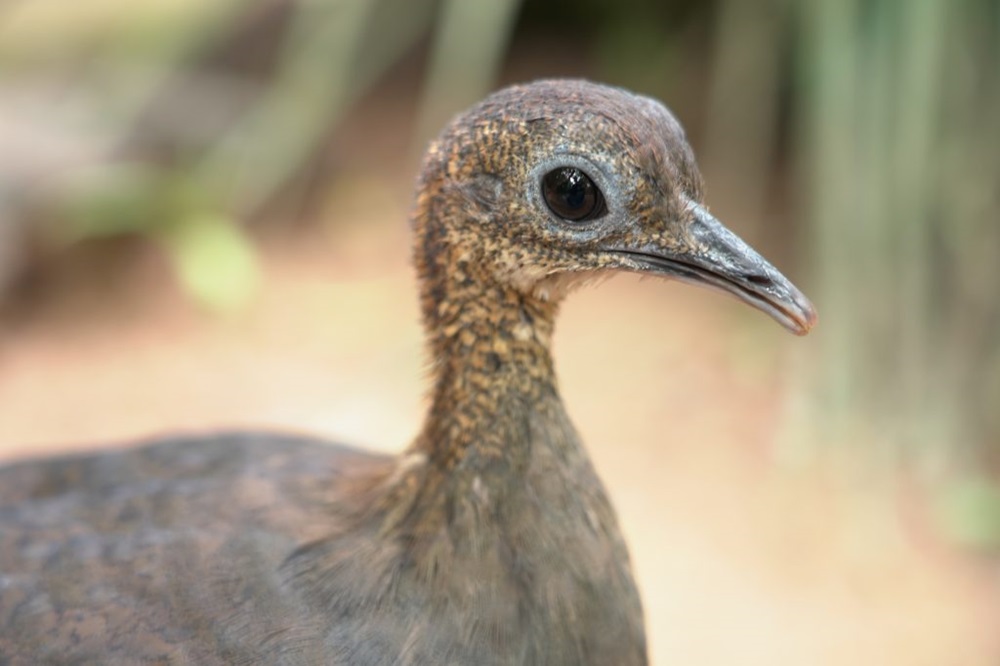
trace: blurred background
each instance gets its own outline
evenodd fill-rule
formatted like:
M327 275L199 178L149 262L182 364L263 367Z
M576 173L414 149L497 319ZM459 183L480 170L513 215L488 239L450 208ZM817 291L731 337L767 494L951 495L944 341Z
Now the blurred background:
M502 84L550 76L582 76L630 88L662 99L686 126L706 178L712 212L774 262L817 303L821 325L806 339L793 339L759 313L705 291L622 277L570 299L556 339L563 394L620 510L645 599L654 664L1000 664L1000 53L1000 4L994 0L618 0L146 0L15 0L0 4L0 459L119 444L159 431L255 425L315 432L385 450L399 450L416 431L422 414L424 365L405 221L421 149L450 116Z

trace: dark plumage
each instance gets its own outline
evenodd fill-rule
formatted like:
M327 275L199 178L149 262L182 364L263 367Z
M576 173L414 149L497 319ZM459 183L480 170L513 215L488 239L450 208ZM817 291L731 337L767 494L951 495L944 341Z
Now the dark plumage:
M618 269L660 275L718 287L769 313L796 333L805 333L816 320L812 306L787 280L701 208L702 182L680 126L664 107L649 98L581 81L545 81L501 90L457 118L431 146L422 169L413 217L422 307L433 363L432 402L422 432L401 456L375 455L322 441L255 433L168 439L117 452L15 464L0 470L0 663L112 664L135 663L249 664L641 664L647 662L642 610L615 515L559 398L549 347L558 304L569 289L586 278Z

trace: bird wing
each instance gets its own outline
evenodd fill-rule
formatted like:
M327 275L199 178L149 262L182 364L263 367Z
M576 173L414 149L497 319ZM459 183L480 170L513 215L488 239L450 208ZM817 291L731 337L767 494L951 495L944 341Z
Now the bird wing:
M161 439L137 448L50 460L21 462L0 469L0 657L14 663L133 663L144 660L189 663L306 663L320 649L308 610L288 588L279 567L289 554L302 544L321 537L332 525L322 520L324 498L335 490L341 469L389 459L319 440L277 435L234 433Z

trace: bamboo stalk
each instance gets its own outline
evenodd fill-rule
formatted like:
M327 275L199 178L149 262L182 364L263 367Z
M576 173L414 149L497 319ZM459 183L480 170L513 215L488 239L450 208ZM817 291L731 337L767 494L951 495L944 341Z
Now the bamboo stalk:
M722 182L734 201L738 201L743 233L752 238L758 235L764 218L775 153L778 116L778 94L782 40L781 36L787 22L787 0L768 0L750 3L739 0L721 0L717 10L709 86L706 128L702 161L712 183Z
M852 410L855 371L854 354L858 324L851 296L858 292L853 274L842 270L850 262L855 244L852 227L858 217L858 202L851 196L855 159L852 136L852 119L856 113L857 80L857 51L853 26L857 20L860 3L856 0L815 0L800 4L803 93L801 98L803 121L802 142L803 164L808 176L807 192L812 244L811 253L817 279L818 306L824 314L816 401L821 408L817 415L825 425L817 430L833 443L847 438Z
M429 19L428 2L393 0L381 4L367 0L339 0L335 2L302 0L289 33L276 80L263 99L204 156L194 169L193 179L204 191L221 198L223 207L245 214L257 208L277 191L304 161L325 128L335 123L357 97L421 35ZM378 17L380 9L391 4L395 28L390 31ZM394 32L390 40L385 34L375 41L369 34L369 26L377 30Z
M266 200L304 158L322 127L343 110L351 80L351 68L362 42L363 28L372 6L367 0L341 0L335 3L303 2L296 5L295 16L288 31L277 77L262 99L210 150L194 169L194 180L208 192L232 201L236 210L246 212Z
M944 36L949 29L947 4L936 0L912 0L899 12L900 44L897 104L894 124L893 203L900 257L898 295L900 321L905 323L897 331L901 361L899 388L905 396L904 435L907 444L929 445L935 436L944 436L941 410L931 391L934 379L941 371L933 343L935 320L930 288L934 280L931 212L940 198L933 167L936 160L938 116L940 109Z
M415 149L422 151L425 144L451 115L485 95L495 82L522 0L444 0L439 21L436 27L427 78L424 85L415 139Z

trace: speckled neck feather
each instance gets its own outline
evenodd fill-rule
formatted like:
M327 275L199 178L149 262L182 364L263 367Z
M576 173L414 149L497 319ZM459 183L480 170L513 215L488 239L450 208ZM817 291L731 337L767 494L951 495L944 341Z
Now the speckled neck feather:
M521 456L525 441L497 442L494 420L508 408L526 410L542 401L559 401L550 348L558 302L542 300L508 285L501 285L474 256L461 256L463 249L451 247L427 247L431 239L421 248L425 254L417 260L425 277L422 302L430 349L432 382L431 405L424 428L413 447L449 469L474 447L478 456L497 458ZM434 210L423 210L417 224L426 227L433 224ZM447 270L429 262L450 263Z

